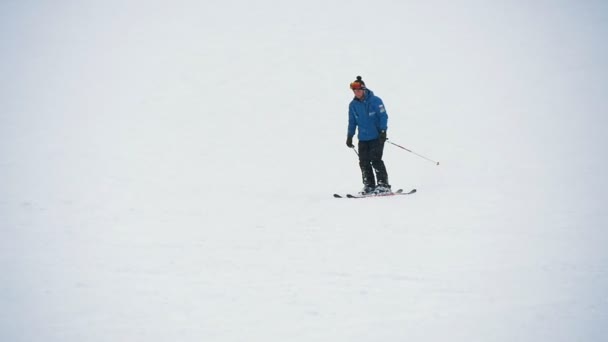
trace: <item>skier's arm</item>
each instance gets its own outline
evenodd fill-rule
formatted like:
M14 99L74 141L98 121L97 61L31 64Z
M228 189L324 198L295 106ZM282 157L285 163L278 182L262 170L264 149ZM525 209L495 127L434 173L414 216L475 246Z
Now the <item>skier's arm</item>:
M357 127L355 116L352 108L349 105L349 117L347 135L348 137L352 137L355 135L356 125Z
M388 122L388 116L382 100L378 99L377 107L377 111L379 114L379 127L378 127L380 131L386 131L388 127L387 128Z

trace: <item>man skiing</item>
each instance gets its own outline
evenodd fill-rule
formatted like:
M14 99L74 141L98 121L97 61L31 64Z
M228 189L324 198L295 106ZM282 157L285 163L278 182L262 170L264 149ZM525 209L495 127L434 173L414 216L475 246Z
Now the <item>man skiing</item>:
M388 177L385 165L382 159L384 144L387 139L387 123L388 117L382 100L378 97L370 90L366 88L361 76L357 76L356 80L351 83L350 87L353 91L354 97L349 106L349 116L347 138L346 145L350 148L355 148L352 141L356 130L358 127L358 149L359 161L364 187L360 194L378 194L391 192L391 187L388 181Z

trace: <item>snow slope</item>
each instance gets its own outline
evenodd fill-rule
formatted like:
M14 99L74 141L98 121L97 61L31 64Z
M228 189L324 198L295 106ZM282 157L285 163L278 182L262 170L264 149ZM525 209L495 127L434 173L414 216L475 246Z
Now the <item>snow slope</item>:
M113 1L25 1L0 4L1 83L0 100L0 341L602 341L608 333L608 245L606 126L608 6L603 1L514 1L505 4L470 1L281 2ZM389 116L389 139L441 162L439 167L390 145L384 155L392 186L419 189L415 196L339 201L330 194L357 191L361 186L356 156L344 146L348 103L352 96L347 84L358 74L384 100Z

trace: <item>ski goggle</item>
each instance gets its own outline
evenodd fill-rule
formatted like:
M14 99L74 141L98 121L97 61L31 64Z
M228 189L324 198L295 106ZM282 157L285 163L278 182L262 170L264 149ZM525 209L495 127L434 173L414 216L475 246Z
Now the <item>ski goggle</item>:
M353 90L358 90L365 89L365 86L359 82L355 81L355 82L350 83L350 88Z

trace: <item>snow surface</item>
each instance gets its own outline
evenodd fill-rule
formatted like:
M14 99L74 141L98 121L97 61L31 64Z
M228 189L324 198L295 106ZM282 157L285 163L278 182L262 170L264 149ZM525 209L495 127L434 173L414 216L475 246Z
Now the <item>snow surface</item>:
M608 5L605 1L278 1L5 1L0 4L0 304L0 341L355 341L605 341L608 334L608 186L607 175ZM392 186L419 190L416 195L360 200L336 200L331 194L357 191L361 188L356 156L345 145L348 103L353 96L347 85L359 74L384 101L389 115L389 139L442 163L439 167L393 146L386 146L385 157Z

